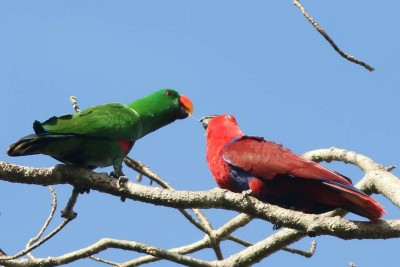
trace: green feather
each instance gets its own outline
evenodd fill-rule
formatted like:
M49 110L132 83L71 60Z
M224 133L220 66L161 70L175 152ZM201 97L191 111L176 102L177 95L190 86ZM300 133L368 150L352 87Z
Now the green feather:
M180 94L172 89L164 89L153 93L129 104L112 103L91 107L72 115L70 114L51 118L42 123L35 121L33 127L36 134L26 136L10 146L7 152L10 156L18 156L38 154L45 154L53 157L62 162L92 169L113 165L118 174L122 174L121 167L122 161L131 148L134 142L146 135L176 120L185 118L189 115L180 101ZM119 143L124 142L124 147Z
M92 107L79 112L73 115L66 115L59 117L53 117L41 124L45 131L57 134L68 134L81 135L99 138L106 138L112 140L136 140L142 137L142 121L140 115L133 109L126 105L118 103L111 103Z

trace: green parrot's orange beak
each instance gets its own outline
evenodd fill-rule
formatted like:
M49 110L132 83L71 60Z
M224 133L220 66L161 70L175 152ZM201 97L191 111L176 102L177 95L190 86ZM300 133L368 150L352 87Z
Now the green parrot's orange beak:
M193 111L193 105L190 99L187 97L183 95L180 95L179 100L185 110L189 115L190 116L192 115Z

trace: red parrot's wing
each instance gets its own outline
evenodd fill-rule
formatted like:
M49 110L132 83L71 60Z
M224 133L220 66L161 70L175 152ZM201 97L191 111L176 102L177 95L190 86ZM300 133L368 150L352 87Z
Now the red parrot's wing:
M244 170L252 175L261 179L268 180L273 179L276 175L281 174L291 175L297 177L312 179L325 179L334 181L345 184L352 184L350 179L336 172L330 170L317 163L295 154L286 148L273 142L267 141L260 137L245 136L233 140L223 149L223 157L226 162L233 166Z

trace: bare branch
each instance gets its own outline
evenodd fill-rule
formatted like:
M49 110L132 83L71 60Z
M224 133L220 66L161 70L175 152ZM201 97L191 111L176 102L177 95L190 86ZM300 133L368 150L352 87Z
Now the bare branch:
M210 247L210 241L211 237L210 236L214 239L222 240L231 233L239 228L244 226L252 220L252 217L245 214L240 214L234 218L229 221L219 229L213 231L211 235L205 235L204 238L199 241L189 245L184 246L177 248L170 249L169 251L181 254L186 254L195 252L205 248ZM161 259L150 256L143 256L125 263L121 264L122 267L133 266L138 266L142 264L156 261Z
M299 240L303 237L302 233L296 230L288 229L284 229L267 238L245 249L238 253L233 255L226 259L217 263L220 266L229 266L236 267L245 266L249 266L260 261L270 255L295 242Z
M394 165L391 165L389 166L388 166L384 169L387 169L385 170L389 172L393 170L398 166Z
M73 166L57 165L51 168L29 168L0 162L0 179L13 182L44 185L69 183L75 186L85 186L101 192L133 200L176 208L219 208L233 210L251 215L273 223L279 222L283 226L299 230L312 235L330 235L345 239L365 238L369 239L392 238L400 237L400 220L379 221L375 223L367 222L348 221L340 217L328 218L323 215L305 214L301 212L289 210L262 202L252 197L244 197L240 194L218 189L206 191L181 191L156 188L126 182L124 188L120 187L115 179L110 179L106 174L98 174L85 169L79 168ZM393 175L383 170L385 174L381 173L377 181L385 180L385 176ZM382 184L393 189L393 184ZM398 180L394 182L400 183Z
M47 219L42 227L36 236L30 239L26 245L25 249L27 249L32 246L32 244L38 240L43 234L47 228L53 218L55 212L57 208L57 198L56 193L53 187L52 186L48 186L48 188L50 192L52 197L52 201L50 213ZM35 258L29 253L27 253L28 257L33 258Z
M253 264L297 241L307 235L330 235L345 239L355 239L393 238L400 237L400 220L381 220L377 222L369 222L349 221L337 216L332 218L327 216L343 213L340 210L321 215L306 214L263 203L252 197L243 197L243 195L230 192L225 190L215 189L207 191L181 191L157 188L127 182L123 188L119 187L116 181L103 174L99 174L71 166L58 165L52 168L29 168L0 162L0 179L5 181L45 185L52 184L63 184L67 183L77 187L84 187L120 197L175 208L221 208L246 213L238 216L230 221L218 230L213 230L201 240L189 245L168 251L164 250L157 250L159 254L143 252L152 256L141 257L135 260L121 264L124 266L135 266L161 258L171 260L183 264L193 261L190 265L195 266L241 266ZM252 220L252 216L298 230L284 229L265 239L251 245L242 251L223 260L216 261L205 264L205 262L190 257L178 258L176 254L193 252L210 246L213 239L219 242L224 239L240 241L236 238L230 236L233 231ZM366 172L365 177L358 183L357 187L368 192L375 192L382 193L395 203L398 199L400 188L398 179L384 168L369 158L351 151L334 148L313 151L305 154L306 157L319 161L339 160L356 165ZM296 249L291 251L296 253ZM11 263L22 261L18 260Z
M316 246L317 244L315 240L311 242L310 249L307 251L286 247L282 248L282 250L288 252L309 258L312 257L316 250ZM249 247L255 244L252 243L247 241L231 235L226 238L228 239L242 245L246 247Z
M71 220L76 218L77 214L77 213L73 211L73 207L75 206L77 199L78 198L80 193L78 189L75 187L74 187L71 194L71 197L70 197L66 206L61 212L61 217L70 219Z
M70 101L74 110L77 112L80 112L80 109L77 103L77 97L75 96L70 96Z
M205 248L209 248L209 244L208 243L209 238L207 235L202 239L189 245L187 245L180 247L167 250L174 253L177 253L183 255L199 251ZM164 259L153 256L148 256L150 255L147 256L143 256L133 260L120 264L120 267L127 267L138 266L147 263L158 261Z
M223 257L221 249L218 240L213 239L211 234L213 229L211 224L208 220L199 209L192 209L193 213L200 219L200 223L191 216L186 210L182 209L177 209L182 213L186 219L199 229L210 236L210 244L214 251L216 255L217 259L221 260ZM171 186L148 167L140 162L134 160L127 156L124 159L125 164L139 173L144 175L164 188L173 190L173 187Z
M313 26L329 43L334 49L337 52L344 58L352 62L360 65L370 71L374 71L375 68L360 60L353 56L348 54L341 50L325 31L307 12L300 2L299 0L294 0L294 5L295 5L300 9L302 13Z
M311 243L310 247L308 251L305 251L297 249L287 247L282 249L283 250L292 253L296 254L309 258L313 256L316 250L317 244L317 243L314 239Z
M140 162L134 160L127 156L124 159L125 164L129 167L147 177L161 186L166 189L173 189L173 187L171 186L148 167ZM206 233L212 231L212 227L210 222L207 219L201 212L200 210L196 209L191 210L198 216L199 220L200 218L201 223L197 222L191 215L184 210L180 209L179 211L194 225L202 231Z
M100 262L106 264L114 266L119 266L119 264L115 262L110 261L94 256L89 256L88 258L92 259L92 260Z
M0 263L4 264L5 262L16 259L24 255L25 255L34 249L38 247L44 243L59 232L60 231L72 220L68 219L65 219L61 224L50 233L48 235L44 237L36 243L28 247L16 254L12 256L10 256L0 257ZM30 258L29 261L35 261L35 259Z
M85 258L111 248L134 251L148 254L157 257L163 258L171 261L190 266L197 266L201 267L214 266L206 261L199 260L194 258L182 255L155 247L132 241L120 240L105 238L85 248L56 257L31 259L22 259L11 262L7 262L7 266L19 266L23 267L28 266L55 266L70 263L79 259ZM0 263L5 263L4 259L0 259Z

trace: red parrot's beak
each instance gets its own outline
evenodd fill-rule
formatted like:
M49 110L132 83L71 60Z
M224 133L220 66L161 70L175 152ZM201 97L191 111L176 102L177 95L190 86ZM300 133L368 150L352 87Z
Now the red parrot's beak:
M192 115L193 111L193 105L190 99L187 97L183 95L180 95L179 100L182 105L184 109L189 115L190 116Z

